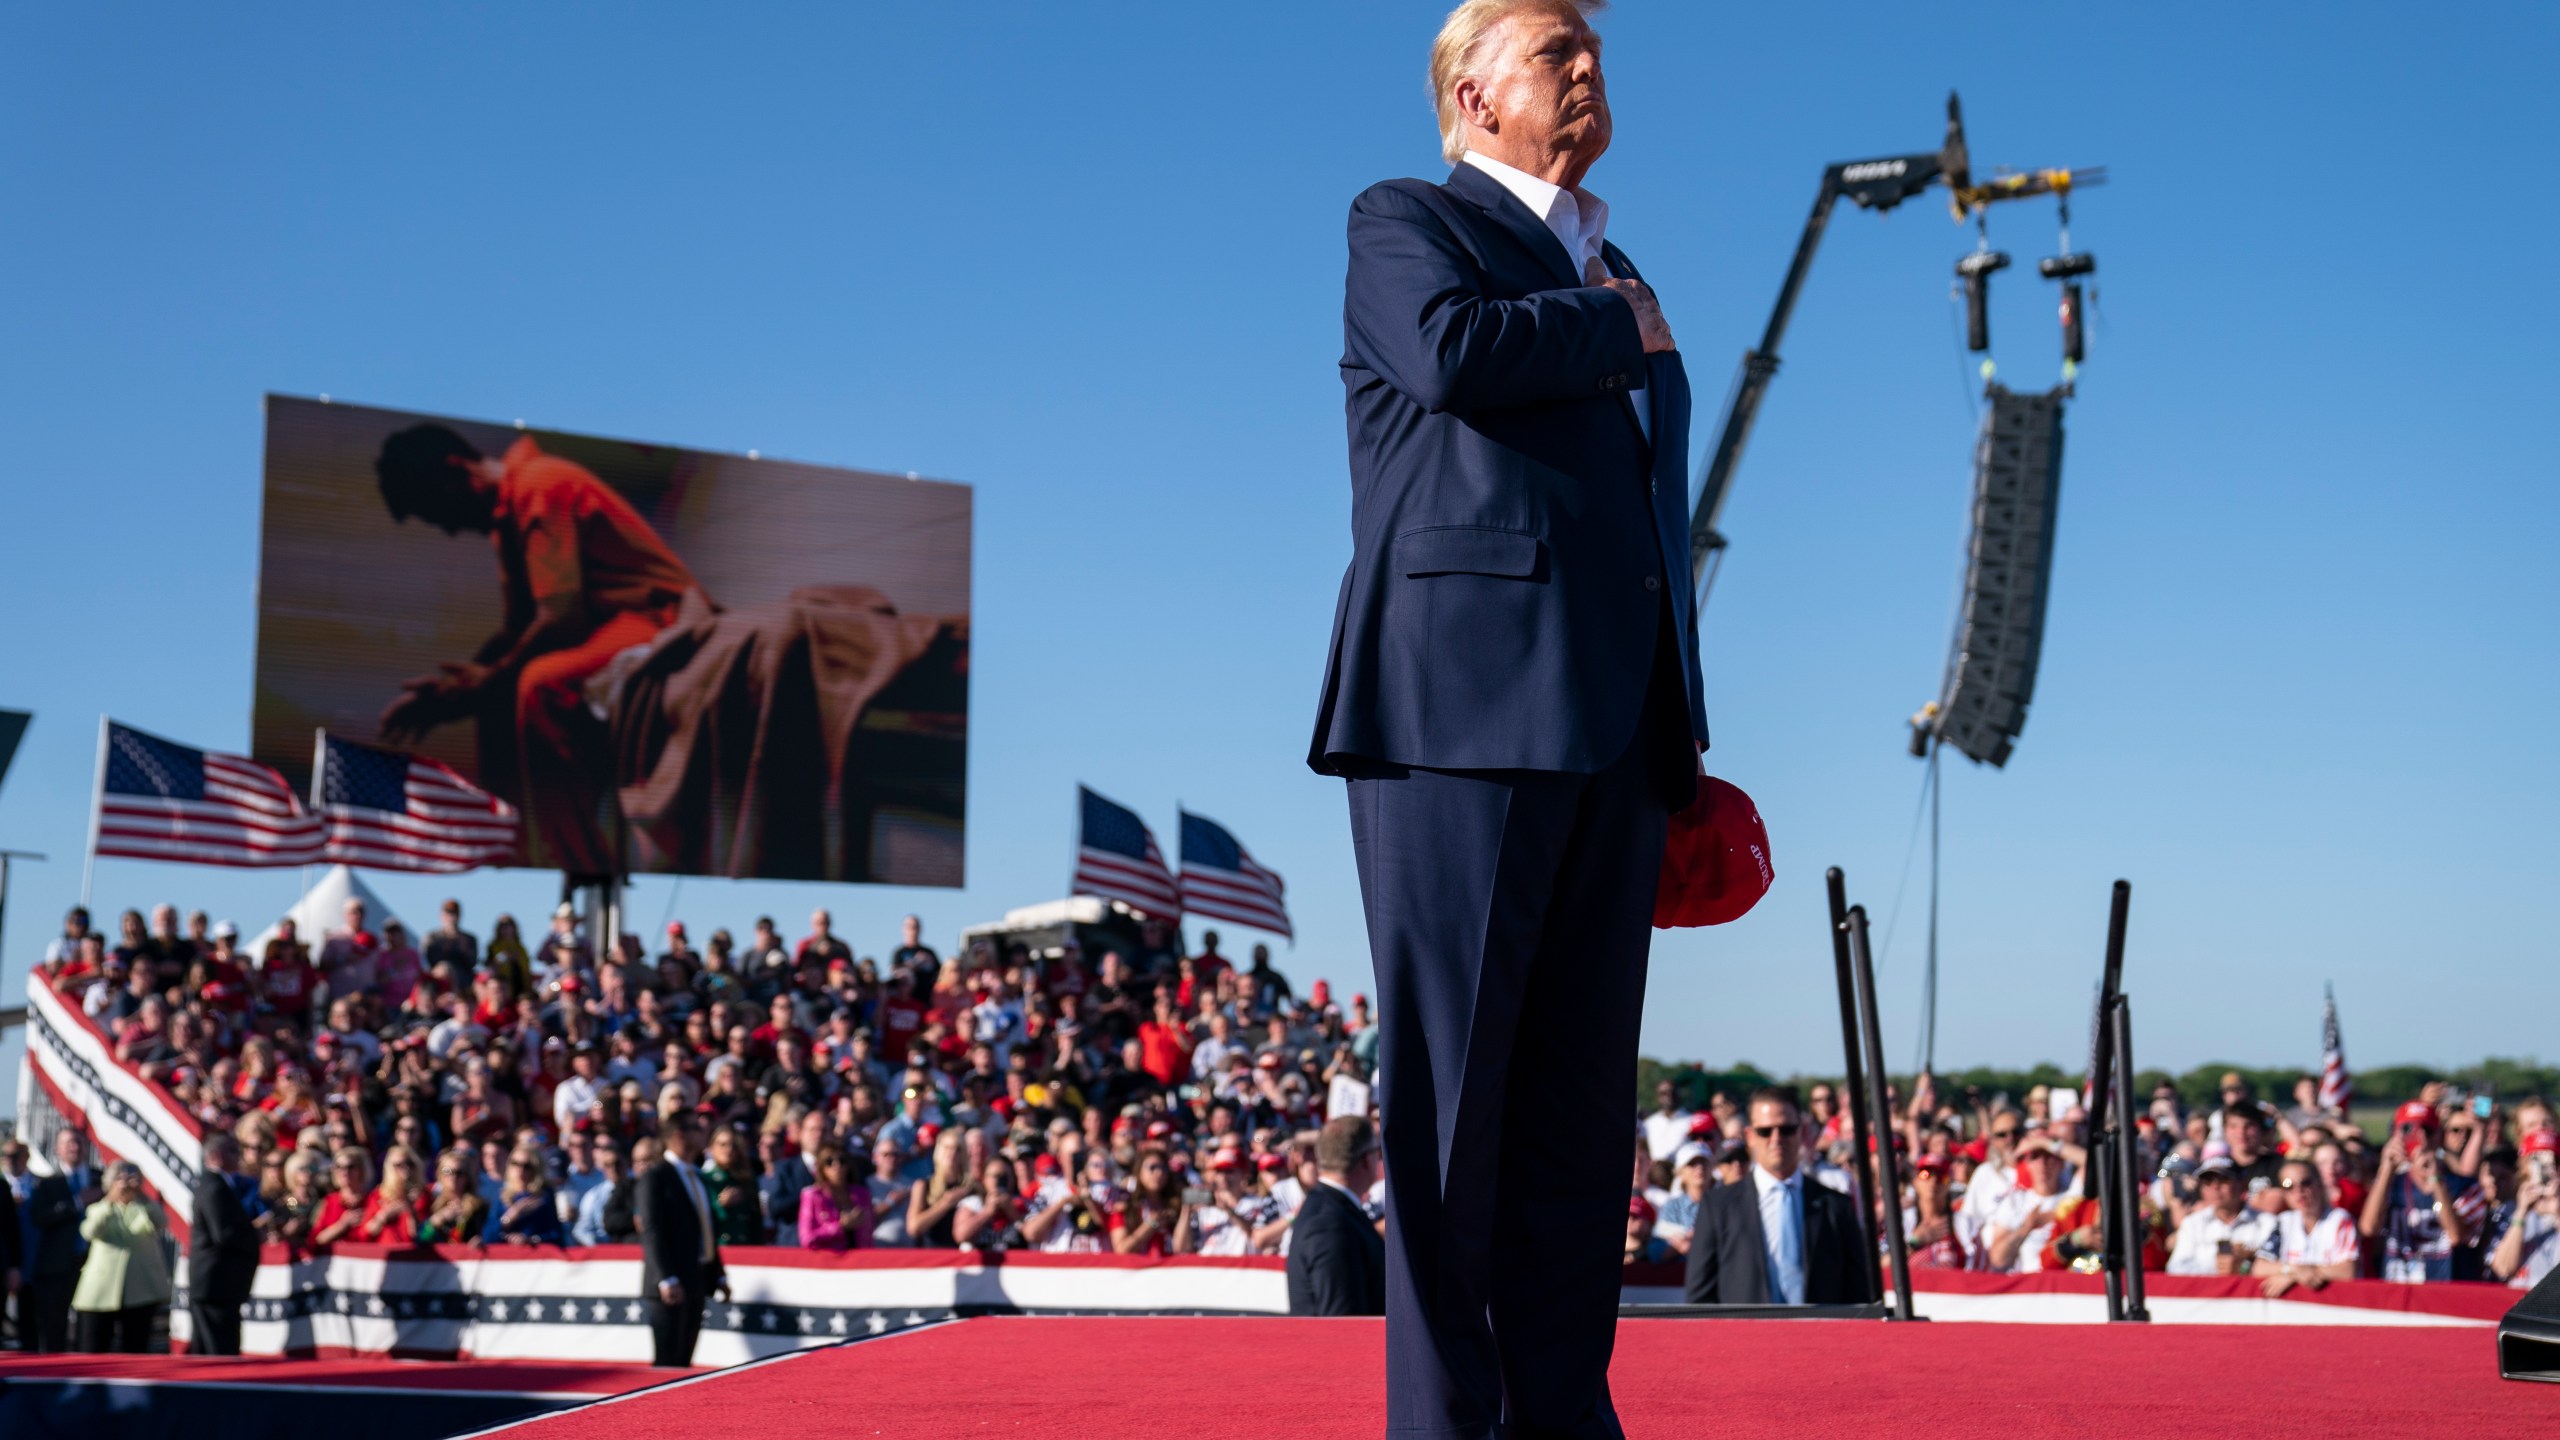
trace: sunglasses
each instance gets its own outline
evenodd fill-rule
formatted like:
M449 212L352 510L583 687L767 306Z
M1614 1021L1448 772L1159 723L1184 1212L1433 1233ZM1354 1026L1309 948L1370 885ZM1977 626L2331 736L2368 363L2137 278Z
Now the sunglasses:
M1767 1139L1798 1133L1798 1127L1791 1125L1787 1126L1757 1126L1749 1127L1749 1133L1760 1138Z
M1991 1138L2001 1140L2014 1140L2020 1132L2015 1128L1997 1129L1990 1132Z

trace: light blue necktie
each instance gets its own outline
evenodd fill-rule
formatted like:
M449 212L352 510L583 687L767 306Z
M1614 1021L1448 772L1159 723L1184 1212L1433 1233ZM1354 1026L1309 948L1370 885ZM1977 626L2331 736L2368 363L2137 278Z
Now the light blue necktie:
M1804 1272L1800 1215L1785 1184L1764 1187L1761 1191L1761 1215L1767 1252L1769 1293L1772 1303L1798 1304L1803 1302Z

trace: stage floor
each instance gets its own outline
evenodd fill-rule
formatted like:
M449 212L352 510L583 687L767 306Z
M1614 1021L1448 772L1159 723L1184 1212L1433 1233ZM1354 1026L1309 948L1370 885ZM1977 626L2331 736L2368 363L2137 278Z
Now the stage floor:
M0 1357L0 1436L16 1440L303 1440L316 1436L360 1436L370 1440L437 1440L680 1380L688 1373L631 1364L548 1361L408 1361L384 1359L210 1358L162 1355L14 1355Z
M2488 1329L2244 1326L2109 1326L1660 1319L1622 1322L1611 1379L1630 1437L1712 1433L1725 1440L1843 1434L1992 1432L2002 1437L2187 1437L2244 1431L2256 1440L2552 1434L2560 1424L2560 1387L2499 1381ZM1380 1322L1365 1319L977 1318L772 1359L488 1431L507 1440L625 1440L646 1436L755 1440L794 1435L1071 1437L1075 1440L1197 1440L1202 1434L1287 1434L1300 1440L1375 1440L1384 1429Z

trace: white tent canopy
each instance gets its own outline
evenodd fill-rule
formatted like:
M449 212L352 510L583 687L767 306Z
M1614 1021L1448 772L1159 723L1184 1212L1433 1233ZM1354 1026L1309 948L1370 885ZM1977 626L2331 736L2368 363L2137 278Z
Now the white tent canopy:
M398 918L349 865L334 865L288 911L286 917L294 921L298 938L317 955L321 939L342 925L345 902L352 898L366 903L368 927L378 935L386 923ZM280 933L281 921L267 927L241 950L253 965L263 958L266 945Z

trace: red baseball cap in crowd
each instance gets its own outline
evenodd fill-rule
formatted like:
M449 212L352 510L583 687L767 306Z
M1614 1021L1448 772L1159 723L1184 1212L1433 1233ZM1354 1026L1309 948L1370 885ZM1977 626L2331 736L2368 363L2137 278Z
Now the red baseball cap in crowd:
M1280 1053L1276 1051L1267 1051L1256 1061L1257 1067L1265 1069L1277 1069L1282 1068L1284 1062Z
M1923 1154L1912 1162L1915 1171L1930 1173L1941 1176L1949 1174L1951 1167L1949 1159L1945 1155L1931 1154Z
M1266 1153L1257 1159L1257 1168L1264 1173L1283 1172L1287 1167L1287 1161L1282 1155Z
M670 936L684 936L687 932L684 922L677 920L668 922L664 932Z
M1046 1152L1035 1157L1033 1167L1036 1174L1047 1176L1059 1174L1060 1165L1057 1157Z
M1154 1140L1169 1138L1173 1133L1173 1127L1168 1121L1159 1120L1149 1123L1145 1132L1147 1139Z
M1692 804L1671 815L1659 875L1653 921L1655 928L1684 928L1728 923L1748 912L1769 889L1774 877L1766 828L1754 803L1738 788L1715 777L1700 775Z
M2439 1121L2434 1108L2422 1099L2412 1099L2399 1106L2394 1117L2394 1129L2410 1125L2417 1125L2431 1131L2439 1129Z
M1656 1208L1643 1194L1631 1194L1629 1217L1651 1219L1656 1215Z
M1209 1168L1218 1171L1240 1170L1246 1168L1246 1159L1239 1151L1232 1149L1221 1149L1212 1159Z
M1721 1137L1721 1125L1712 1113L1700 1112L1692 1118L1687 1133L1694 1138L1712 1136Z
M2520 1139L2519 1153L2528 1156L2538 1154L2560 1154L2560 1132L2545 1129L2529 1132Z
M1329 983L1324 979L1317 979L1311 986L1308 998L1311 1004L1320 1008L1329 1003L1331 998Z

